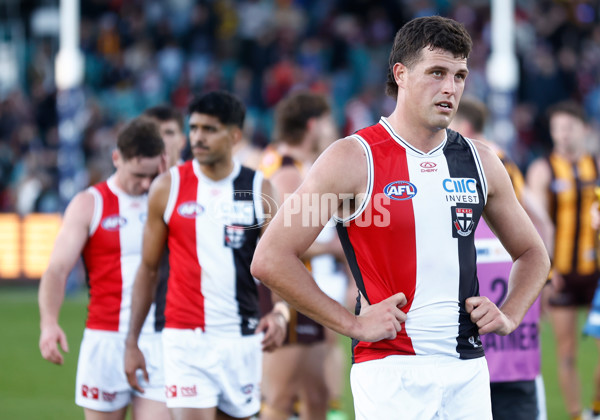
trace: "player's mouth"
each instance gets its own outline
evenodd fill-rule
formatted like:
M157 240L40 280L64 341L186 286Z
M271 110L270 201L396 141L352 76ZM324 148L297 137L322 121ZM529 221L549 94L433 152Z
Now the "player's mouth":
M451 113L454 107L452 103L453 102L446 101L443 101L436 103L436 107L440 110L445 113Z

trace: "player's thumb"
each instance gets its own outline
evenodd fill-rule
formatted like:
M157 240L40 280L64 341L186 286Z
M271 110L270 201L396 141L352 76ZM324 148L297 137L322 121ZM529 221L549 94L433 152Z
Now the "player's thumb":
M465 302L465 306L466 312L470 314L476 307L480 305L481 301L481 298L477 296L472 296L474 297L467 298Z
M405 294L401 292L397 293L398 294L393 295L386 300L388 300L392 302L396 307L401 308L406 305L407 301Z
M59 340L60 346L63 351L68 353L69 351L68 343L67 340L66 335L62 334L61 333Z
M265 317L261 318L258 325L255 330L255 334L259 334L266 330L267 328L267 323Z

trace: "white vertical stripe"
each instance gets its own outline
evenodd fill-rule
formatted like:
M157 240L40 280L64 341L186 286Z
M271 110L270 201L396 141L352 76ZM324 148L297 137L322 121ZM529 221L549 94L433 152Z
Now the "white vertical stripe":
M119 215L127 221L119 230L121 254L120 258L121 266L122 290L119 330L125 332L128 330L131 311L132 290L137 270L141 261L143 227L147 212L147 195L137 196L131 196L119 191L115 191L118 197ZM152 307L141 331L145 333L154 331L154 308Z
M211 181L204 177L199 177L197 200L204 209L203 213L196 218L196 243L198 260L201 267L201 292L204 297L206 329L214 333L231 334L230 328L236 328L239 335L239 317L235 296L236 290L235 285L236 275L232 249L224 246L224 234L225 230L224 215L219 206L231 204L233 200L233 185L230 177L217 182Z
M452 203L443 201L444 193L442 186L442 179L450 177L447 162L443 154L434 156L407 154L410 182L417 186L417 193L412 199L415 222L415 229L417 274L415 296L406 323L406 330L412 341L416 354L442 353L451 354L456 352L456 337L458 333L458 304L459 272L457 239L453 238L451 210ZM425 172L421 170L420 162L435 162L437 172ZM429 326L438 326L435 330Z
M178 167L173 167L169 169L171 177L171 184L167 203L163 217L164 222L168 225L178 197L180 180Z

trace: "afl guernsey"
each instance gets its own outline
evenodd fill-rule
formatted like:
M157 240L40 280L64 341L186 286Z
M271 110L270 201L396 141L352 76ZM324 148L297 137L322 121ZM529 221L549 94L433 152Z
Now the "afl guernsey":
M90 329L123 332L128 331L131 306L132 292L135 275L141 260L143 228L147 214L148 195L131 196L116 187L114 175L106 181L91 187L87 190L94 196L95 203L88 239L82 253L83 260L86 271L90 297L86 327ZM164 325L164 315L160 309L164 308L164 287L158 286L156 297L143 326L142 333L160 331Z
M386 119L382 118L378 124L359 131L352 136L361 144L367 157L368 183L365 199L355 213L343 220L338 219L337 229L358 288L371 305L403 291L408 301L402 309L407 315L407 319L396 339L370 343L357 341L353 342L353 361L360 362L383 358L390 355L449 355L457 358L468 359L484 356L476 325L472 323L465 309L465 299L479 295L476 267L476 252L474 244L474 232L487 199L487 184L478 152L472 142L453 131L446 129L446 138L439 146L427 153L419 151L395 133Z
M170 274L165 313L166 327L180 329L197 329L229 337L253 334L259 319L258 297L256 284L250 272L250 266L263 221L261 191L263 178L261 173L235 163L232 173L222 180L214 181L202 174L199 163L195 159L170 169L171 181L170 193L163 219L168 227L168 238Z
M276 172L284 166L291 165L295 166L302 174L303 172L303 167L302 163L295 160L288 156L284 156L279 153L276 149L270 146L267 146L264 152L260 162L259 169L264 175L265 179L270 179L274 174Z
M573 163L554 153L549 156L548 161L551 169L552 177L550 188L551 217L555 225L555 243L553 267L563 275L577 275L581 276L594 275L599 276L597 258L595 250L596 243L595 232L591 226L591 218L590 209L595 199L594 189L598 176L598 172L595 159L589 155L582 156L577 162Z

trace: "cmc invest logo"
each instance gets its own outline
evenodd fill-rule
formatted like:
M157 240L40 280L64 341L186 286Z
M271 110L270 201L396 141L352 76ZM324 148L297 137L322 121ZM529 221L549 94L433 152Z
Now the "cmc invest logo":
M388 184L384 189L384 194L391 199L396 200L406 200L411 199L417 194L417 190L416 186L408 181L398 180L400 181L394 181Z

